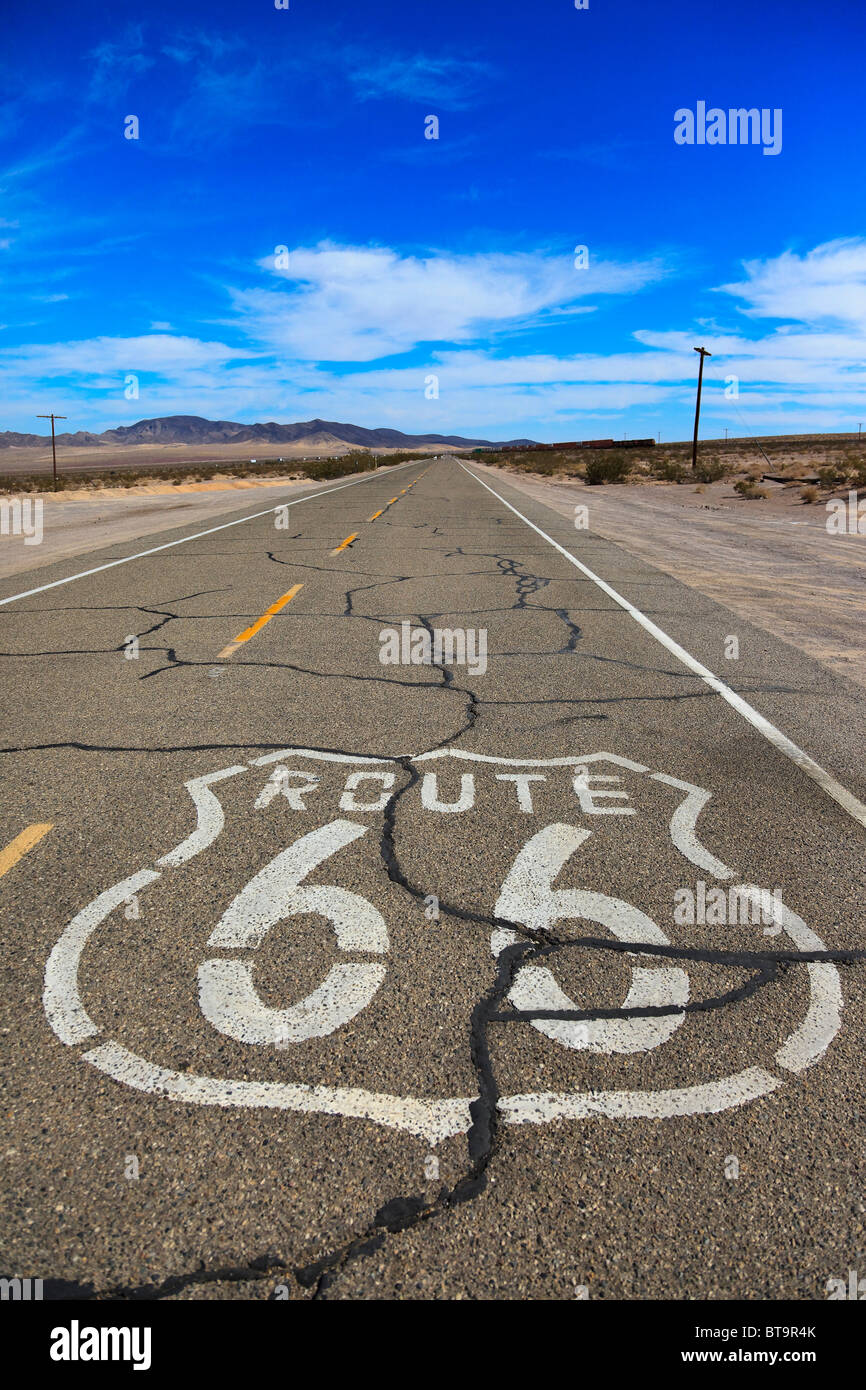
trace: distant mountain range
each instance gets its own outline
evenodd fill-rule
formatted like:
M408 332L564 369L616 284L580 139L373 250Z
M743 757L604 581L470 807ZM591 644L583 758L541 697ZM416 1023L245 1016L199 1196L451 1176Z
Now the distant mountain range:
M389 428L369 429L354 425L317 419L290 424L268 423L246 424L228 421L212 421L201 417L178 415L139 421L132 425L109 429L97 434L84 431L56 435L56 443L63 447L95 447L103 445L182 444L193 446L231 443L300 444L315 448L339 442L362 448L411 448L432 445L448 445L460 448L490 445L493 441L435 434L408 434ZM11 447L45 447L51 436L0 431L0 449ZM500 442L513 447L529 444L534 441L521 439Z

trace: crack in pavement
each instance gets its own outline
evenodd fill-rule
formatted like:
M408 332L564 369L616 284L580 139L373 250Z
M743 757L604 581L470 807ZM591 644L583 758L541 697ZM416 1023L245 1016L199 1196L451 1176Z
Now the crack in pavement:
M362 615L354 613L354 594L394 584L409 582L414 576L399 576L388 580L382 580L371 584L355 586L344 591L346 603L342 614L332 616L351 617L363 617L373 621L385 621L385 619L379 618L374 615Z
M350 681L365 683L382 683L396 687L415 689L441 689L440 683L432 681L414 681L393 677L373 675L364 675L354 672L337 672L319 671L289 662L270 661L253 658L233 661L229 669L236 670L253 667L277 669L329 680ZM159 675L188 667L212 669L217 659L213 658L206 661L200 661L177 657L175 649L146 648L151 651L164 651L171 664L158 667L140 676L139 680L143 681Z
M33 612L105 612L112 611L149 614L159 619L151 627L130 635L140 640L159 631L169 622L175 619L196 620L203 616L176 613L166 610L166 604L184 602L210 594L224 592L224 588L196 592L161 601L160 605L135 604L131 605L68 606L57 610L28 610L28 616ZM128 643L125 637L117 646L103 649L56 649L36 651L0 652L0 657L14 658L37 657L60 655L106 655L121 653ZM157 651L166 649L154 647L143 649Z
M194 1270L168 1277L160 1283L134 1286L115 1286L100 1290L93 1285L60 1279L44 1279L42 1297L46 1301L155 1301L175 1295L190 1287L204 1284L253 1282L267 1278L275 1271L290 1272L290 1265L275 1256L256 1257L247 1265L219 1267L208 1271L203 1262Z
M397 1195L382 1205L359 1236L301 1267L273 1254L257 1257L243 1265L206 1270L205 1265L157 1284L101 1290L67 1281L46 1281L44 1292L46 1299L115 1300L159 1300L197 1284L259 1281L276 1272L291 1273L302 1288L313 1290L313 1300L322 1300L346 1267L357 1259L372 1255L384 1247L387 1238L440 1216L481 1195L486 1190L488 1170L502 1144L502 1123L498 1109L500 1094L490 1057L488 1025L548 1019L563 1021L653 1017L692 1012L711 1012L750 997L767 984L776 983L790 965L824 961L847 965L866 959L866 950L752 952L719 950L622 941L596 937L562 938L543 928L530 934L521 924L439 903L441 912L524 935L525 940L504 948L497 958L493 983L472 1008L468 1050L477 1074L478 1096L470 1104L466 1170L450 1188L443 1186L433 1201L417 1193ZM751 978L723 994L680 1005L581 1010L498 1010L512 989L520 967L566 949L591 948L629 954L644 954L751 969ZM392 815L383 829L383 858L389 879L422 901L425 893L409 883L396 861L393 842L394 827ZM405 793L419 778L410 766L410 777L397 795Z
M314 1261L293 1270L300 1286L313 1289L313 1299L322 1299L347 1265L382 1248L387 1234L395 1234L432 1219L481 1194L486 1188L488 1170L500 1147L502 1124L498 1109L500 1094L490 1057L488 1025L540 1020L587 1021L667 1016L685 1013L712 1012L751 997L768 984L777 983L792 965L826 961L847 965L866 959L866 950L758 952L729 951L621 941L595 937L565 938L543 928L532 931L517 923L440 902L440 912L493 929L503 929L523 935L525 939L500 951L494 982L472 1009L468 1050L475 1066L478 1098L470 1103L471 1124L467 1136L467 1170L451 1189L443 1187L433 1202L418 1194L399 1195L380 1207L365 1230L359 1236ZM565 950L589 948L624 954L644 954L744 968L753 972L746 981L722 994L681 1005L559 1010L500 1010L522 966ZM382 833L381 854L389 879L421 902L426 893L410 883L399 864L395 842L397 801L419 778L412 766L409 778L389 804Z
M471 1124L467 1134L467 1170L451 1188L443 1187L432 1202L420 1194L399 1195L380 1207L363 1233L337 1249L293 1271L300 1286L313 1289L313 1299L322 1300L349 1263L382 1249L386 1234L397 1234L432 1219L479 1195L486 1189L488 1170L501 1145L502 1122L498 1108L500 1094L490 1057L488 1030L491 1023L527 1022L535 1019L578 1020L613 1019L718 1009L745 998L780 978L779 966L820 959L846 963L866 958L866 951L769 953L698 952L679 948L655 948L658 953L675 958L702 959L708 956L733 965L747 962L756 966L755 974L742 985L719 996L676 1008L650 1009L541 1010L499 1012L499 1007L512 989L519 967L558 951L591 945L606 949L622 948L636 954L645 952L644 943L614 943L602 938L567 939L552 938L548 932L538 932L535 937L505 948L498 957L494 982L473 1008L470 1027L469 1051L476 1070L478 1097L470 1103ZM490 917L485 922L491 926L526 932L517 924Z
M490 1026L541 1020L586 1021L655 1017L722 1010L784 979L793 966L822 961L848 965L866 960L866 950L776 951L726 951L616 940L594 936L566 937L546 928L532 931L521 924L440 900L440 913L491 931L504 929L524 939L503 948L495 959L493 980L471 1008L467 1045L476 1080L477 1097L471 1102L465 1170L453 1185L443 1186L434 1198L413 1192L396 1195L379 1207L359 1234L300 1266L270 1253L239 1265L207 1270L204 1265L156 1284L99 1291L90 1286L46 1280L45 1296L139 1300L166 1298L196 1284L261 1280L276 1272L291 1273L299 1286L322 1300L351 1263L385 1248L388 1237L418 1227L479 1197L487 1188L489 1170L503 1144L503 1121L499 1109L500 1092L490 1053ZM744 970L748 977L727 991L682 1005L556 1010L521 1010L507 1004L520 968L567 950L593 950L700 962ZM287 663L252 661L238 665L272 666L330 679L373 680L404 687L446 690L465 699L463 723L427 751L455 746L475 726L485 705L536 705L613 704L707 698L713 691L687 691L681 694L553 700L482 700L472 688L456 684L454 673L442 664L428 662L438 673L439 681L412 681L313 671ZM387 758L401 767L405 779L384 809L378 857L389 881L422 903L426 892L410 882L399 860L397 820L400 802L421 777L410 756L364 752L363 756ZM554 613L568 628L567 645L551 655L574 652L583 634L566 609L550 609L528 601L553 581L530 574L520 561L494 555L501 576L515 581L515 599L511 608L480 611L509 612L528 609ZM102 752L165 752L273 748L273 743L211 743L171 747L105 746L70 741L1 749L5 753L69 747ZM400 576L346 589L343 617L385 621L354 612L354 595L369 589L407 582L412 576ZM169 648L174 665L157 669L152 675L184 665L213 665L179 660ZM415 617L431 636L433 631L429 615ZM329 566L297 566L333 573ZM347 754L344 749L317 749L322 752ZM791 692L784 687L760 687L764 690ZM275 564L298 563L279 560L268 552ZM449 554L465 555L462 546Z
M528 572L525 565L520 561L502 556L493 556L496 560L499 569L503 576L516 579L516 601L514 607L516 611L527 606L527 599L551 583L551 579L539 577ZM524 573L518 573L519 569Z

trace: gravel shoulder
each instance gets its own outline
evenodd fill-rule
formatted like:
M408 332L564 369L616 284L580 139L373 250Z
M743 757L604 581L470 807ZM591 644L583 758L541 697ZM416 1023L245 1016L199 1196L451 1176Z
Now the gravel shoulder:
M672 483L641 487L626 484L589 487L579 481L552 481L473 463L479 473L498 478L564 516L575 517L575 506L588 506L588 528L730 609L733 613L790 644L837 673L866 686L866 536L831 534L825 528L828 514L823 504L804 506L795 492L779 489L765 502L739 500L729 483L707 485L702 492Z

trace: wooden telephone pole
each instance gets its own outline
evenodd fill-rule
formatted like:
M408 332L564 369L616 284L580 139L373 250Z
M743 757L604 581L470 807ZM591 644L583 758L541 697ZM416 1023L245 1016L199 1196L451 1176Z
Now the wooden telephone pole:
M699 376L698 380L692 457L692 469L696 469L697 461L699 419L701 399L704 358L713 355L703 347L693 349L700 354Z
M53 489L56 493L57 487L57 474L56 457L55 434L55 419L66 419L66 416L52 414L40 414L35 418L47 418L51 420L52 445L53 479Z

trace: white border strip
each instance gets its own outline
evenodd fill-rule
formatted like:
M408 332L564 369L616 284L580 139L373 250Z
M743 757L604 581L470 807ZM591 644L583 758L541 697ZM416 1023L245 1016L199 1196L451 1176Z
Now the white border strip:
M656 1119L720 1112L757 1099L779 1088L784 1082L760 1067L752 1067L726 1078L697 1086L663 1091L560 1093L523 1094L499 1098L498 1107L508 1124L544 1123L556 1119L586 1119L596 1114L613 1119L636 1118Z
M189 780L184 784L194 803L197 814L196 828L181 844L157 860L159 867L176 867L188 861L216 840L224 827L224 811L219 798L209 790L210 785L223 781L247 770L246 765L235 765L228 768Z
M188 542L276 512L284 507L291 507L382 476L378 470L345 483L268 508L260 512L209 528L201 532L112 561L0 600L0 606L28 597L135 560L149 556ZM425 460L411 460L401 465L394 466L389 472L398 471Z
M216 1078L180 1072L148 1062L111 1040L83 1054L85 1060L120 1083L182 1103L231 1107L270 1108L366 1119L414 1134L432 1146L453 1135L468 1131L471 1125L471 1098L450 1098L427 1101L369 1092L360 1089Z
M91 1020L82 1003L78 988L78 972L81 955L90 937L116 907L131 900L140 890L161 877L158 871L144 869L119 882L99 895L70 922L50 953L44 973L43 1005L50 1024L61 1041L68 1045L75 1045L100 1032L100 1028Z
M461 468L592 581L684 665L697 675L778 749L810 777L856 821L866 829L866 807L809 756L748 703L614 589L464 465L460 463Z

